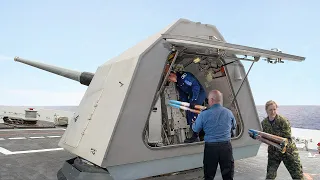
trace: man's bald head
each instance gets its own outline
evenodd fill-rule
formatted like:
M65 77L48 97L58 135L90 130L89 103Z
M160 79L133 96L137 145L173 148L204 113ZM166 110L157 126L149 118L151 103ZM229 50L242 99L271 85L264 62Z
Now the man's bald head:
M209 92L208 96L208 100L209 106L212 106L214 104L221 104L222 100L223 96L222 98L222 93L220 91L216 90L213 90Z

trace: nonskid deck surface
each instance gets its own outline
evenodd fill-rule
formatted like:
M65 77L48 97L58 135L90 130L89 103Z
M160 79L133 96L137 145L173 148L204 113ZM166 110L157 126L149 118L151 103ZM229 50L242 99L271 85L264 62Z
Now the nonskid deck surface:
M62 166L65 161L74 157L75 156L59 148L57 145L65 129L36 129L32 130L18 129L14 129L0 130L0 174L1 180L56 180L56 173ZM264 179L265 177L267 161L267 146L262 143L258 155L254 157L236 161L235 164L235 179L243 180L256 179ZM313 158L308 158L308 151L300 151L300 155L305 172L314 179L320 179L320 154ZM147 178L144 179L157 180L173 180L177 179L192 180L203 179L203 172L201 168L194 170L176 173L176 175ZM278 179L291 179L289 174L282 163L279 168L278 173ZM220 170L218 166L216 179L221 179ZM315 154L314 150L309 152ZM30 151L32 150L39 150L37 151Z
M0 180L55 180L57 179L56 175L57 171L61 168L65 160L72 158L74 156L58 147L58 143L65 130L61 128L59 129L36 129L32 130L18 129L14 129L0 130Z
M235 172L234 179L237 180L259 180L259 179L263 180L265 179L267 164L267 145L262 144L257 155L257 156L245 159L235 161ZM316 180L320 180L320 155L315 151L308 151L300 150L299 152L303 167L304 171L310 179ZM188 171L173 173L173 175L164 176L142 179L145 180L175 180L179 179L188 180L203 180L203 172L202 167L198 169ZM279 167L276 179L287 180L293 180L282 162ZM222 179L219 166L218 167L216 177L215 179ZM316 154L314 158L308 157L310 152L312 155Z

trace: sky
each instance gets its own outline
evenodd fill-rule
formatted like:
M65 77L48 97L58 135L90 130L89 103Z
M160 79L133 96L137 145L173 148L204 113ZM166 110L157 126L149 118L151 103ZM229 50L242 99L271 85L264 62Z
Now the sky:
M269 64L263 61L254 64L248 77L256 105L262 105L271 98L282 105L320 105L320 96L319 69L320 61L317 55L320 46L320 20L319 1L308 2L283 0L256 1L252 0L234 1L225 1L203 0L199 3L190 3L193 1L154 1L146 0L124 1L92 0L88 1L78 0L60 0L50 1L36 0L20 1L2 0L0 4L0 88L0 105L6 105L63 106L68 105L75 106L79 104L87 88L78 82L68 79L13 61L16 56L74 70L81 71L95 72L99 66L137 43L162 29L180 18L184 18L202 23L215 25L224 37L227 42L242 45L265 49L278 48L286 53L306 57L304 62L286 62L282 64ZM250 66L250 62L243 62L246 69Z

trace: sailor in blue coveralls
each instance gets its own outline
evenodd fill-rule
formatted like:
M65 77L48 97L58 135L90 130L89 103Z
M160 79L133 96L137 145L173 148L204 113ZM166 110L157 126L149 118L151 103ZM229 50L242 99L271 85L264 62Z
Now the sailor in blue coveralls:
M188 102L190 103L190 108L194 110L194 105L203 105L204 102L206 98L206 93L204 89L198 80L192 73L183 71L174 73L176 72L171 71L169 77L168 76L169 81L176 83L176 86L179 93L179 101ZM198 114L190 112L191 111L186 111L187 120L187 124L190 125L192 131L192 120L196 120ZM186 143L190 143L199 141L199 137L197 132L193 132L193 136L191 138L187 138L184 142Z

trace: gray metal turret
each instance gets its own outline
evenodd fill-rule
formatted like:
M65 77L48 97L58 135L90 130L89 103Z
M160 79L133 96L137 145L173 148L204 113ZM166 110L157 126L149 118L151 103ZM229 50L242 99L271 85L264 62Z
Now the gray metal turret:
M15 57L14 60L31 66L47 71L64 77L77 81L84 85L89 86L94 76L94 73L86 72L80 72L63 68L54 66L52 65L42 63L28 60L19 57Z

